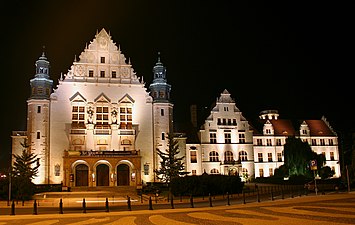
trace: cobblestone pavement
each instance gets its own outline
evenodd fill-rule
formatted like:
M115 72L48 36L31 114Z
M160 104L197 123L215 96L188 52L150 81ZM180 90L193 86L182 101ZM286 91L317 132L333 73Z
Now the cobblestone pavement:
M179 225L200 224L221 224L226 225L230 224L263 225L275 224L294 225L318 225L355 224L355 191L348 193L343 193L312 196L306 196L287 199L279 199L274 201L256 202L244 204L232 204L228 206L224 206L193 208L184 208L130 211L92 213L56 214L30 215L4 215L0 216L0 225L10 224L33 225L47 225L54 224L77 225L102 224L110 225L121 224L129 225L134 224L142 225L161 224L175 224Z

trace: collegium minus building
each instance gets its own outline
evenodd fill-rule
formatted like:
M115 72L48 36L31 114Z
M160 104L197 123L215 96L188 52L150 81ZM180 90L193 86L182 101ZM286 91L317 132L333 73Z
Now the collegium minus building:
M62 184L69 187L122 186L141 187L142 183L155 181L154 170L158 168L160 159L157 154L157 149L163 150L168 148L166 134L173 133L173 105L170 99L171 86L167 83L166 70L159 58L153 68L154 78L147 90L143 78L138 77L130 64L106 31L102 29L73 63L67 74L61 75L57 87L53 88L53 82L50 77L50 64L44 53L36 62L36 72L34 78L30 80L31 94L28 100L27 131L14 131L12 137L12 154L21 154L23 148L21 144L26 140L30 150L39 157L39 174L33 181L37 184ZM272 176L274 170L283 164L283 145L288 135L298 136L309 143L314 151L326 155L326 164L335 171L335 176L340 176L337 136L324 118L320 120L304 120L296 130L288 120L279 120L277 111L266 111L259 116L263 128L259 131L245 119L226 89L217 100L216 104L198 132L198 141L191 143L187 137L179 135L179 144L180 154L185 156L185 169L191 175L199 175L203 173L235 174L244 177Z

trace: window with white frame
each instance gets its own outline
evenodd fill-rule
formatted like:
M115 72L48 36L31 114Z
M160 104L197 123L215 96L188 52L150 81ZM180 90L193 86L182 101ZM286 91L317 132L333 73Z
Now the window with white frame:
M245 138L245 134L243 133L239 133L239 143L245 143L246 142Z
M239 160L242 161L247 161L247 152L245 151L240 151L239 154Z
M263 153L258 153L258 162L263 162Z
M219 156L218 152L214 151L211 151L209 154L209 161L212 162L218 162L219 160Z
M217 143L216 138L216 132L210 132L210 143L213 144Z

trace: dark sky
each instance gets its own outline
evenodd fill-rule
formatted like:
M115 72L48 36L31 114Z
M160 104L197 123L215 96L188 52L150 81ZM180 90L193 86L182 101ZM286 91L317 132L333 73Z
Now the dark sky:
M120 45L122 51L131 62L138 76L143 76L148 85L152 79L152 70L159 50L162 61L167 68L167 78L172 87L172 100L175 105L175 122L184 122L189 115L188 109L191 104L197 104L199 108L210 107L223 90L227 89L246 118L255 119L263 109L278 109L282 119L319 119L324 115L336 130L353 130L355 118L352 111L353 105L353 52L353 15L351 1L236 1L230 0L208 1L193 1L189 0L169 1L102 0L98 1L27 1L12 0L8 3L1 2L1 69L1 91L3 100L0 151L0 169L7 166L10 158L11 140L11 131L26 130L26 101L29 96L29 82L35 71L35 62L41 54L43 45L51 65L51 77L56 84L61 72L66 73L72 64L75 55L79 55L93 38L97 30L104 28L109 31L114 41Z

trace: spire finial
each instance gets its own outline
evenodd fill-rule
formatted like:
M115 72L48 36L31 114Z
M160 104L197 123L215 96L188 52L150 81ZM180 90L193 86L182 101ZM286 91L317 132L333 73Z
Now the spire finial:
M158 53L158 63L160 63L160 55L161 55L159 50Z
M43 45L42 48L42 57L45 57L45 45Z

